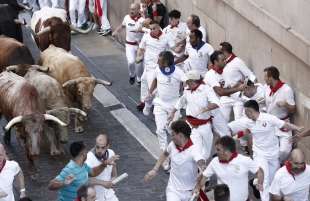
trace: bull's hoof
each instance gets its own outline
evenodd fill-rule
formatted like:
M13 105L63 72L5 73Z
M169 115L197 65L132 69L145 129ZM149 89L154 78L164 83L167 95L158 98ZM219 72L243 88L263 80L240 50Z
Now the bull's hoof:
M84 131L84 128L80 126L78 127L77 127L73 130L77 133L80 133Z

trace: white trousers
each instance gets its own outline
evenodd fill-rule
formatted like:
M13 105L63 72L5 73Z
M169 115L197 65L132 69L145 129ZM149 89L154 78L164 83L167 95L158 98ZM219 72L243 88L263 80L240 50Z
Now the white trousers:
M141 78L141 85L140 98L141 102L144 102L146 97L147 97L149 89L154 79L155 68L153 69L151 69L146 66L144 66L144 70L142 75ZM145 104L146 107L151 107L152 105L151 101L149 101L145 102L146 106Z
M226 135L231 136L230 130L228 126L228 123L224 117L221 110L219 109L214 109L216 110L212 110L211 113L213 117L212 122L212 127L215 132L221 137L226 136Z
M157 105L155 103L153 114L154 112L156 127L156 132L160 148L163 152L165 150L168 144L167 135L167 133L171 134L171 131L168 125L167 124L167 119L169 115L173 109L173 107L170 108L170 109L162 107L163 106ZM179 118L179 112L176 112L174 119L175 120Z
M65 0L51 0L52 8L58 8L65 9Z
M281 163L285 161L289 156L290 153L292 149L292 141L291 143L290 139L292 135L292 131L285 132L280 130L281 129L277 129L276 131L276 135L277 135L279 139L280 153L279 151L280 161Z
M134 45L126 44L126 54L128 65L129 76L132 77L136 77L137 81L141 81L141 77L143 72L143 67L142 62L138 64L135 63L135 59L137 54L138 46L139 45Z
M213 134L211 129L211 125L212 124L208 123L203 125L196 127L198 128L192 128L191 139L194 145L195 144L200 149L203 157L207 160L210 156L213 143Z
M38 0L39 6L41 10L43 7L51 7L52 5L52 4L51 0Z
M234 114L234 118L235 120L241 118L243 114L243 108L244 110L243 103L240 101L234 101L230 103L221 103L220 109L221 109L223 115L227 122L230 122L230 118L232 110L233 110Z
M73 26L77 27L81 27L86 21L86 16L85 12L86 0L69 0L69 9L70 19ZM78 16L76 18L76 11L78 12Z
M184 191L176 190L171 187L167 187L166 192L166 201L189 201L190 197L191 199L192 191Z
M258 154L254 153L253 156L254 161L262 168L264 172L264 176L263 191L260 192L261 200L262 201L269 201L270 199L269 191L270 185L274 177L277 170L279 169L280 165L279 160L278 158L270 159L266 159L265 157L261 156Z
M106 189L104 192L100 191L101 192L96 191L97 196L95 197L97 197L97 201L119 201L119 200L115 194L114 190L110 189Z
M111 27L110 23L108 19L108 0L102 0L101 3L103 14L101 18L101 29L106 30L112 29L111 28Z

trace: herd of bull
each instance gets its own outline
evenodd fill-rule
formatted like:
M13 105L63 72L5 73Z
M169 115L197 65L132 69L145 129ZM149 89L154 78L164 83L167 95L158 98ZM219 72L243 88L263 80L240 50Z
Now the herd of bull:
M21 144L24 145L27 157L33 165L34 160L40 153L40 148L41 140L45 135L50 145L50 155L57 155L63 152L62 144L68 142L68 129L67 127L70 122L70 115L75 114L74 118L75 124L74 128L75 132L83 132L83 123L86 119L87 113L91 108L94 88L98 84L111 85L111 82L92 77L84 63L80 59L69 52L70 48L71 32L69 24L66 22L65 11L60 9L55 9L48 12L40 10L34 13L31 20L33 39L41 51L40 58L36 65L28 48L22 43L13 38L0 35L0 115L4 116L8 122L4 128L5 132L4 139L5 143L10 144L10 130L14 127L16 131L16 137ZM20 23L17 19L11 23Z

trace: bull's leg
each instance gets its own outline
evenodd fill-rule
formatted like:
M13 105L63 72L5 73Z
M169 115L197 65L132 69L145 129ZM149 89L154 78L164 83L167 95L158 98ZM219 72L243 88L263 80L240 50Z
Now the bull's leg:
M79 133L84 131L83 124L86 120L87 118L80 115L76 115L75 118L75 132Z
M50 155L53 156L58 155L60 154L60 150L58 149L56 145L57 145L57 140L55 130L54 128L49 126L46 126L44 127L46 135L50 144Z

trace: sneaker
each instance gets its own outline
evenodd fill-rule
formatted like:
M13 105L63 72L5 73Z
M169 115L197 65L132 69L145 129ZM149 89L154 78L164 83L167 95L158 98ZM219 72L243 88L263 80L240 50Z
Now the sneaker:
M107 29L109 30L104 30L100 33L98 33L102 36L106 36L110 34L111 34L111 29Z
M138 111L142 112L145 106L145 103L144 102L140 102L136 107Z
M136 85L139 86L141 86L141 81L136 81Z
M143 113L145 116L149 116L151 111L151 107L145 106L143 109Z
M130 77L129 80L129 82L132 86L135 82L135 77Z
M80 29L85 30L89 29L88 28L88 23L86 22L83 24L82 25L80 28Z
M163 162L162 167L164 170L164 171L168 172L170 169L170 159L169 158L167 159Z

